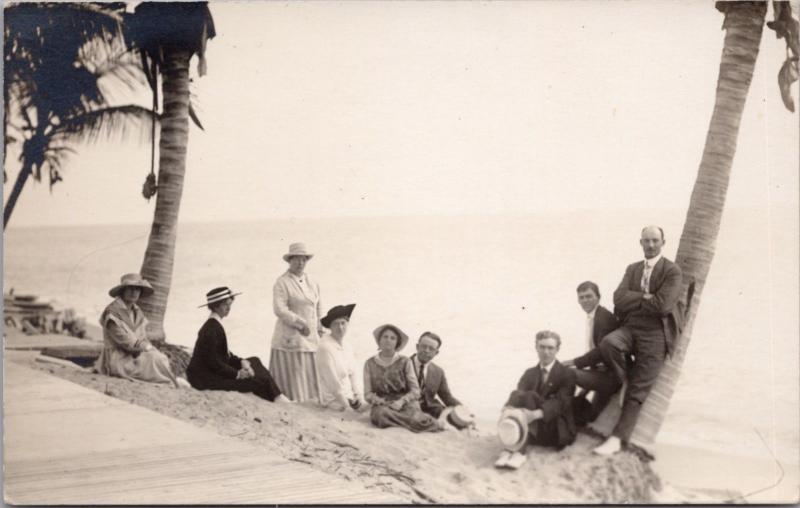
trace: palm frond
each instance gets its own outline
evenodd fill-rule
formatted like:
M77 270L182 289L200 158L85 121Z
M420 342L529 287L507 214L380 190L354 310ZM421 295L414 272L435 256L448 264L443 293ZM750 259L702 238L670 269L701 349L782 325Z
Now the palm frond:
M53 130L52 137L55 145L60 146L64 143L72 143L84 141L91 143L96 142L102 138L111 139L118 137L122 139L130 139L130 130L135 127L138 131L138 142L142 143L150 138L153 122L158 122L158 115L149 109L134 105L125 105L98 109L65 119Z
M199 128L204 131L204 128L196 113L195 109L192 102L190 100L189 105L188 114L195 125Z

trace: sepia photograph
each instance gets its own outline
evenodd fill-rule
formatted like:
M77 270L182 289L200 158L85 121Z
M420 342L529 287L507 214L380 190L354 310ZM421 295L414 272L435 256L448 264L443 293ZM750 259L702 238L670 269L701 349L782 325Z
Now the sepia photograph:
M205 2L8 2L4 4L3 369L3 500L12 505L761 504L800 503L800 121L798 117L799 1L589 0L371 0L215 1Z

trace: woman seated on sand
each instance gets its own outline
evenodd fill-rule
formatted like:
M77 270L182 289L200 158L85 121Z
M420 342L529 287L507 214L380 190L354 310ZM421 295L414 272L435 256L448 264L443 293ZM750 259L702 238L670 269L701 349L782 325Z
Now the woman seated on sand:
M100 323L103 329L104 347L95 365L95 369L101 374L155 383L170 383L178 387L176 377L171 370L168 357L156 349L146 338L146 327L148 322L137 302L142 295L149 295L153 293L152 286L136 272L121 276L121 283L109 290L109 295L115 298L101 314Z
M281 392L270 373L263 365L259 358L255 357L244 359L238 357L229 351L226 334L220 321L230 313L234 297L242 293L234 293L227 287L218 287L206 293L207 302L199 307L208 307L211 312L209 317L199 331L193 354L187 369L188 382L197 390L222 390L252 393L268 401L281 402L290 402Z
M340 306L334 306L321 321L321 325L330 330L321 337L317 355L317 365L320 383L320 404L333 410L344 411L349 407L356 411L365 406L361 387L356 375L356 359L350 346L344 339L355 304Z
M375 329L373 334L379 347L379 352L365 362L364 371L365 399L372 404L370 419L374 425L381 428L396 426L403 427L415 432L443 430L441 425L434 417L422 412L419 404L420 390L411 360L407 357L397 354L408 343L408 336L397 327L388 323Z

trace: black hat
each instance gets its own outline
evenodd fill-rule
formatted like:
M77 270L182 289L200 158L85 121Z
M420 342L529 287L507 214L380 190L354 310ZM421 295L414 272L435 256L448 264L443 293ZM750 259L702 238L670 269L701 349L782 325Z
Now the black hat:
M344 317L349 319L356 305L357 304L349 304L347 305L339 305L335 306L329 310L325 317L320 320L321 324L326 328L330 328L330 326L334 320Z

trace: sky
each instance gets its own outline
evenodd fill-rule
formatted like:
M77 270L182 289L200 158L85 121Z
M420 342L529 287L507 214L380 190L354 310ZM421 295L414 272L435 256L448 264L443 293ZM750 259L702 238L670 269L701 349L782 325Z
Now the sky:
M712 110L723 40L722 14L706 2L539 1L535 2L212 2L217 36L207 44L208 74L199 78L193 61L193 97L205 131L191 125L181 222L260 220L277 218L406 215L523 214L569 210L686 209L704 145ZM46 182L26 185L11 221L11 227L151 222L155 201L143 200L140 189L149 170L149 143L131 130L126 137L81 147L65 166L64 179L50 191ZM759 59L742 121L727 204L734 208L798 208L798 116L784 109L775 78L785 55L785 43L765 27ZM11 182L19 166L13 148L6 159ZM117 100L148 100L147 91L127 98L117 88Z

